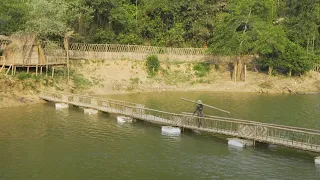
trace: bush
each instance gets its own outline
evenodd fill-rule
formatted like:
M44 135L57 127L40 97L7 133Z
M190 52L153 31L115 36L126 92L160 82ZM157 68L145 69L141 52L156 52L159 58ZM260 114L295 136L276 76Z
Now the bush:
M24 80L32 77L31 74L25 73L26 72L22 72L18 74L17 73L17 78L20 80Z
M90 88L88 87L92 85L91 81L90 81L87 79L82 75L78 74L79 75L74 75L73 78L74 85L75 85L77 89L85 89Z
M210 64L204 62L200 62L196 64L195 64L193 68L194 72L195 70L195 75L199 77L203 77L204 76L209 72L211 68L210 69Z
M261 89L262 88L271 89L273 87L273 83L270 81L266 81L258 85Z
M146 61L147 73L151 76L157 75L156 74L158 71L160 67L160 63L157 56L155 55L151 55L149 56L148 56Z

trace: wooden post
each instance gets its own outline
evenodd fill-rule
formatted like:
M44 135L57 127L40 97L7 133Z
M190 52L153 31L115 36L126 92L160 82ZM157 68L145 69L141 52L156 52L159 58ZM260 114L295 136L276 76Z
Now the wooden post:
M46 65L46 78L48 74L48 65Z
M69 74L70 69L69 64L69 36L70 38L73 33L73 31L70 31L66 33L64 37L64 47L66 52L67 64L67 68L68 82L69 80L69 76L70 72Z
M37 78L38 70L38 65L36 65L36 76Z
M12 67L12 65L10 65L6 73L6 76Z
M40 75L42 75L42 72L43 66L40 66Z
M11 71L11 75L15 74L14 73L14 67L13 65L11 69L13 69Z
M0 70L1 73L2 70L5 66L6 60L4 55L3 57L4 61L2 66Z
M54 65L52 68L52 79L54 75Z
M0 72L1 72L5 65L6 64L3 64L0 70Z
M27 66L27 73L29 73L29 66Z
M16 69L17 67L15 65L14 70L14 76L16 73Z
M234 78L234 82L238 81L237 80L237 61L234 65L234 75L233 73Z

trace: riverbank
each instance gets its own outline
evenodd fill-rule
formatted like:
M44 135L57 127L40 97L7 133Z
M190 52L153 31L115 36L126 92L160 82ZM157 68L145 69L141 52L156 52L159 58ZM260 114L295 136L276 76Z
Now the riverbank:
M1 75L0 82L2 85L0 89L0 108L24 105L39 103L44 102L38 98L39 92L49 90L96 95L125 94L129 93L152 92L175 91L192 91L215 92L231 92L266 93L289 93L293 94L314 93L319 93L320 87L320 74L315 72L310 72L300 77L287 77L282 75L270 76L262 72L258 72L248 71L246 81L240 81L236 82L232 81L230 72L227 67L211 65L211 70L202 77L198 77L194 69L194 63L187 62L183 63L161 62L161 67L158 73L154 77L150 77L146 71L144 62L140 61L118 60L119 61L80 60L71 62L71 77L69 82L58 69L54 78L42 76L38 77L31 75L26 76L23 72L14 77L10 76Z

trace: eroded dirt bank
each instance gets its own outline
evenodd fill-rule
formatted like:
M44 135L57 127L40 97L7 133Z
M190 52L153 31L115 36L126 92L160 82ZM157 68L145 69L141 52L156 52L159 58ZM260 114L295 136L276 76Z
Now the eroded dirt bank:
M36 77L31 74L21 73L13 77L8 75L0 74L0 108L44 102L38 98L38 94L42 91L50 90L88 94L96 94L100 95L124 93L145 92L174 91L211 91L234 92L278 93L290 93L294 94L307 93L318 93L320 89L320 74L315 72L310 72L300 77L288 77L280 75L276 76L270 76L262 72L258 72L248 71L246 82L241 81L233 82L229 71L227 67L211 65L211 69L204 77L199 77L194 69L194 63L183 63L161 62L161 67L158 73L154 77L150 77L146 71L145 63L141 61L117 60L118 61L80 60L73 60L71 66L72 70L70 80L68 82L62 70L56 72L54 78L43 76Z

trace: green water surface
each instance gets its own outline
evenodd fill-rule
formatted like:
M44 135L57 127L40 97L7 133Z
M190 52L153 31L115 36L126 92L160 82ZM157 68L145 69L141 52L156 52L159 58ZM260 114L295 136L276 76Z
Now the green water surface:
M62 110L56 110L52 103L20 107L0 109L0 179L141 179L289 179L320 179L320 167L315 166L313 157L320 155L289 148L260 146L253 148L237 149L227 145L226 137L203 133L184 132L178 137L162 136L160 127L142 122L118 125L115 117L104 113L96 115L84 115L82 108L72 107ZM311 128L320 130L320 95L303 95L299 96L283 95L272 95L237 93L177 92L179 93L147 93L107 96L111 98L146 104L147 107L173 112L193 112L194 104L180 100L181 97L195 100L200 99L205 103L230 111L232 113L227 116L258 121ZM223 113L205 108L205 114L218 115L226 115Z

